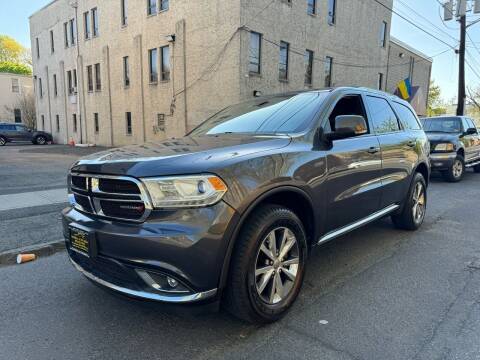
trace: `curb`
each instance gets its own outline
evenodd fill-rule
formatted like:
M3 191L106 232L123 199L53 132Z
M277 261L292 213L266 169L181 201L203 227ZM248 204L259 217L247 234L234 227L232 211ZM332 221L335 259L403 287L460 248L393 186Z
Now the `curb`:
M65 250L65 243L63 239L61 240L55 241L26 247L17 249L9 250L0 254L0 267L2 267L16 264L16 258L18 254L23 253L32 253L39 257L45 257L53 255L57 253Z

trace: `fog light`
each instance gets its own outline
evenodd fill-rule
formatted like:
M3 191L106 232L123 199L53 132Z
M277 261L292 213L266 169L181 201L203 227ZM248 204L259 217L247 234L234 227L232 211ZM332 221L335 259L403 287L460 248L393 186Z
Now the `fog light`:
M176 288L178 285L178 281L170 277L167 277L167 281L169 286L173 288Z

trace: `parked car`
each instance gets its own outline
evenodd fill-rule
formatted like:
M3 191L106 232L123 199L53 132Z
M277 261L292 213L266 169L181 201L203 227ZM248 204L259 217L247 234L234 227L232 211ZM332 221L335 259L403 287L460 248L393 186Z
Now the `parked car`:
M475 172L480 172L480 135L473 120L467 117L457 116L444 116L440 117L433 117L421 119L423 126L431 145L431 161L432 169L440 171L446 180L452 182L457 182L462 180L466 168L473 168Z
M216 301L237 317L252 322L271 322L280 318L294 302L302 285L308 255L313 248L380 218L391 216L395 225L401 229L416 230L422 225L426 212L429 175L429 143L418 119L408 103L382 92L358 88L339 88L331 90L313 91L261 97L226 108L204 122L184 138L106 151L80 160L73 165L69 177L69 198L71 206L63 211L63 229L69 256L74 266L93 282L131 297L174 303L200 303Z
M46 132L42 131L36 131L28 128L24 125L15 123L8 123L4 122L0 124L0 146L4 146L9 142L32 142L33 144L44 145L48 143L53 141L52 135Z

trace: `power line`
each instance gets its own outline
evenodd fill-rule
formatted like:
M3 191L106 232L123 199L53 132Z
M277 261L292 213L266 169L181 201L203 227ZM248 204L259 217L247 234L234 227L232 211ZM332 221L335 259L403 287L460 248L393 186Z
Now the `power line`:
M480 81L480 75L474 68L466 59L465 61L467 65L471 70L477 77Z
M413 26L430 36L440 42L450 47L451 49L455 49L455 47L441 39L435 35L424 29L418 25L414 23L414 22L396 11L378 0L372 0L381 6L385 8L394 14L395 14Z

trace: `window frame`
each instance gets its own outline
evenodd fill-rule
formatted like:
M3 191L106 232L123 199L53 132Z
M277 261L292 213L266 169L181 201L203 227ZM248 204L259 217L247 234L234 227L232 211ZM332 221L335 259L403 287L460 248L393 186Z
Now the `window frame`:
M95 134L99 134L99 116L98 112L95 112L94 115L94 130Z
M73 126L72 126L74 134L75 133L79 132L78 131L78 124L77 115L78 114L74 113L72 115Z
M123 26L127 26L128 24L128 5L127 1L129 0L120 0L121 12L121 25Z
M40 49L39 38L37 37L35 38L36 44L36 51L37 59L40 59Z
M75 25L75 19L71 19L69 22L69 26L70 28L69 30L70 34L70 46L75 46L76 42Z
M20 84L19 79L15 78L11 78L11 89L12 93L20 93Z
M43 86L41 77L38 77L39 94L40 99L44 98L43 97Z
M289 60L290 44L287 42L282 40L280 41L279 52L279 64L278 62L279 70L279 75L278 77L279 81L284 82L288 82L289 80ZM284 76L283 78L282 76L282 67L285 67ZM287 54L283 55L282 51L285 51L286 53ZM283 62L281 61L286 60Z
M85 41L90 40L90 30L91 26L90 21L90 15L89 11L87 11L83 13L84 29L84 37Z
M102 86L101 71L101 67L100 63L96 63L95 65L94 63L95 81L95 91L98 92L102 90Z
M262 34L257 32L252 31L250 32L249 53L249 64L248 66L249 74L258 75L260 75L262 70L262 64L261 66L262 58L262 40L263 36ZM259 56L254 59L258 59L258 64L253 64L251 60L255 58L251 55L252 49L252 41L255 36L257 37L258 41L258 55ZM258 66L256 71L252 71L252 65Z
M327 0L327 19L328 25L332 26L336 24L337 16L336 17L337 5L337 1L335 0Z
M157 84L159 76L158 75L158 48L148 49L149 72L149 83L152 84ZM155 54L155 58L153 60L153 54Z
M56 114L56 132L59 133L60 131L60 121L59 116L60 115Z
M22 114L21 109L15 108L13 112L14 112L14 120L15 124L21 124L22 122ZM21 120L17 121L18 117Z
M388 31L388 22L384 20L385 21L382 21L380 32L380 47L382 48L386 48L387 43Z
M122 60L123 64L123 81L124 87L128 88L130 85L130 73L129 56L124 56Z
M313 16L317 14L317 1L315 0L307 0L307 14Z
M66 22L64 22L64 44L65 48L68 48L69 46L68 25L68 21Z
M397 101L392 101L391 104L393 109L402 128L407 131L415 131L422 130L423 126L421 122L415 112L408 106ZM409 127L405 126L404 121L403 123L402 118L396 108L396 105L404 107L405 109L411 113L415 120L418 127L418 129L410 129Z
M57 75L55 74L53 74L53 78L54 92L54 97L57 97L58 96L58 92Z
M50 30L50 46L51 54L54 54L55 53L55 49L54 34L53 30Z
M378 81L377 86L378 90L384 91L383 90L384 74L380 72L378 74Z
M125 114L125 118L126 124L125 122L126 128L126 135L128 136L132 136L133 134L132 117L132 113L130 112L126 112Z
M368 114L368 118L371 120L373 133L379 136L398 133L399 132L405 131L404 127L400 120L391 103L387 98L377 94L365 93L364 99ZM385 132L378 132L375 120L376 119L372 116L373 112L371 106L368 101L368 98L380 99L384 101L390 109L395 117L398 128L398 130L396 130Z
M92 31L92 37L95 38L99 36L99 21L98 8L96 7L91 9Z
M158 10L157 9L157 0L147 0L147 16L151 16L156 15Z
M327 88L331 88L333 84L333 57L331 56L327 56L325 57L324 70L324 87ZM328 66L328 75L327 72L327 64ZM327 77L328 79L328 84L327 81Z
M314 51L312 50L306 49L305 52L304 63L305 61L305 78L304 85L307 86L311 87L313 84L313 69L314 55Z
M158 12L164 12L169 10L169 0L158 0ZM165 6L166 3L166 8Z
M92 65L88 65L87 68L87 91L90 93L94 91L94 87L93 72L93 67Z
M166 82L170 81L171 76L171 72L170 51L170 47L171 46L168 45L160 47L160 79L162 82ZM168 71L166 66L165 57L165 51L169 52L168 53Z

